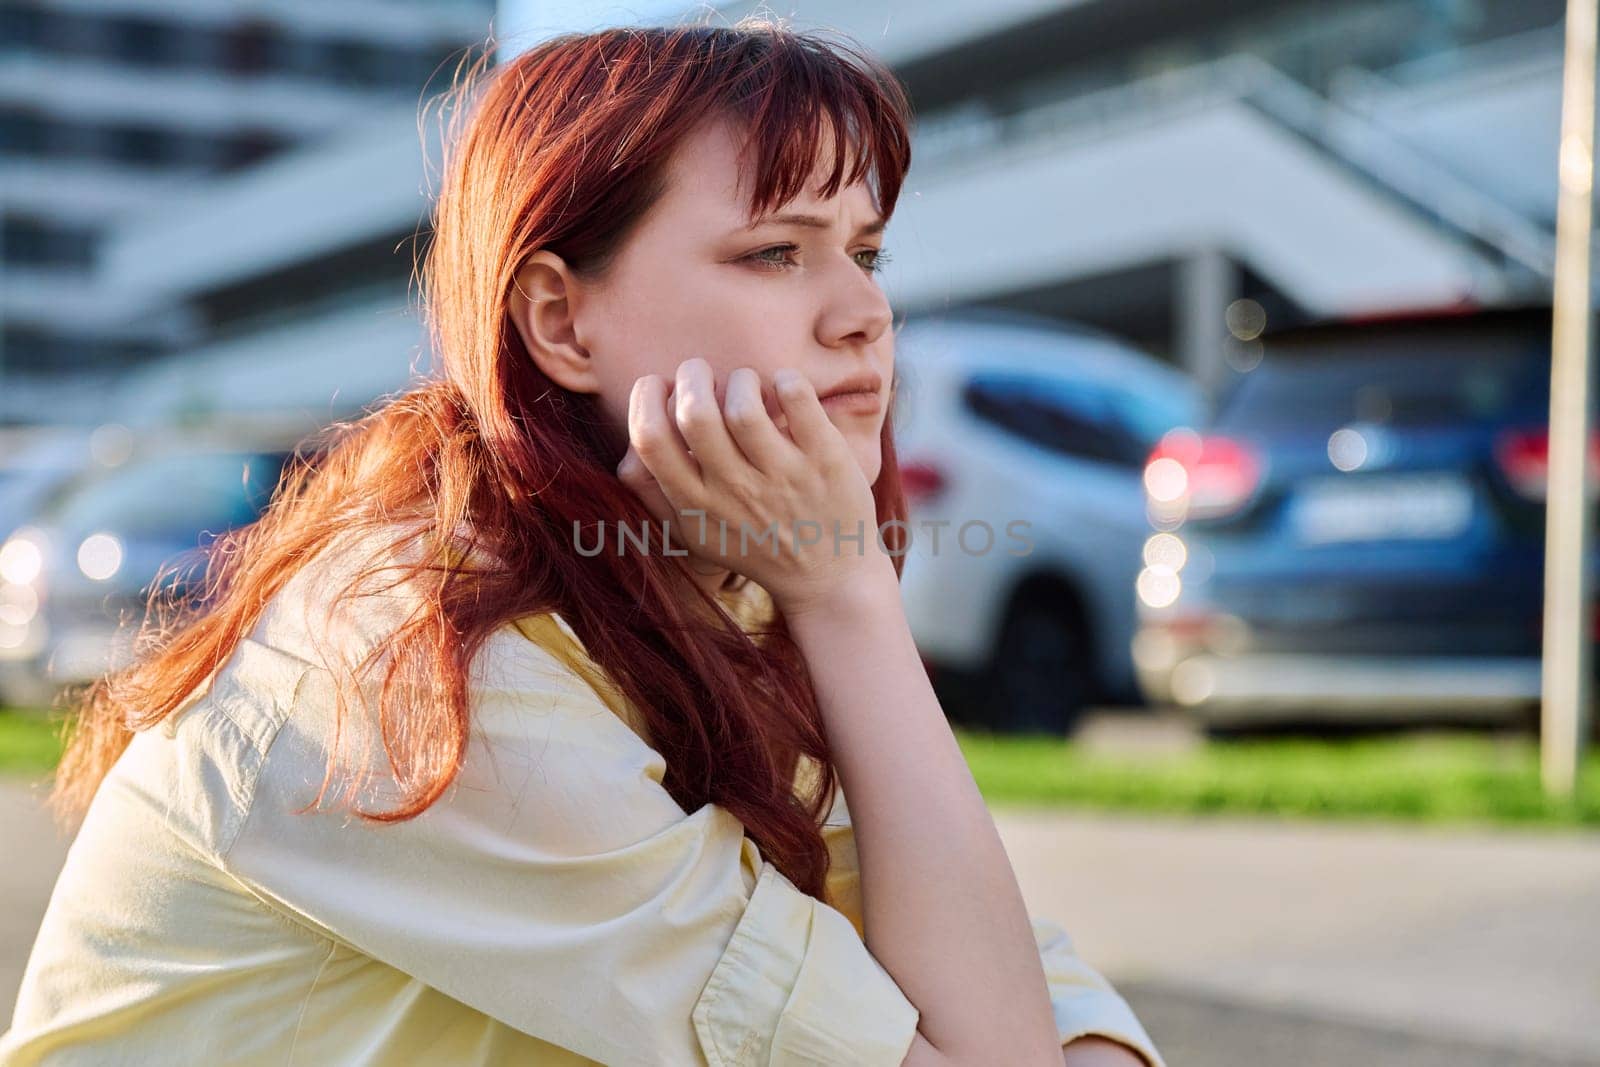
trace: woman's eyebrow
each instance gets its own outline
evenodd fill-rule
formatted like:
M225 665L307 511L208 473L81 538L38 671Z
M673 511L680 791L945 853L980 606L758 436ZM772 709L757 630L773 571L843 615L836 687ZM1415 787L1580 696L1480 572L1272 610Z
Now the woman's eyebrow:
M825 230L831 227L831 221L820 216L798 213L767 216L750 225L744 232L756 229L764 225L772 225L785 224ZM857 232L856 237L878 234L886 228L886 220L880 217L863 225Z

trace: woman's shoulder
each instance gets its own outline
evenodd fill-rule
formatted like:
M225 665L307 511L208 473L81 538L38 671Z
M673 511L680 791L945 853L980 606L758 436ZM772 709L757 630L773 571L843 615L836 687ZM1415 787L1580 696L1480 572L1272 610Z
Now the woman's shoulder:
M570 677L578 679L641 737L647 736L642 718L620 689L592 656L580 637L561 613L550 611L525 616L514 620L503 629L515 635L512 647L518 647L516 638L532 645ZM718 593L717 599L735 622L747 632L755 633L771 625L776 616L775 604L764 588L754 581L744 580L739 585Z
M351 668L376 649L380 649L425 606L426 595L414 567L427 562L459 566L464 556L460 537L442 545L435 523L425 519L405 519L341 532L308 559L270 601L252 635L261 642L324 667ZM468 690L478 694L509 689L526 694L596 688L603 678L574 631L558 613L543 612L512 619L488 634L468 670Z
M463 530L443 545L433 519L409 517L376 524L367 523L340 533L305 561L271 600L250 636L258 642L324 668L349 669L382 646L422 608L423 593L408 569L431 558L444 562L466 558L459 546L470 543ZM642 717L597 661L562 612L553 609L512 618L490 633L469 667L467 685L475 704L493 696L517 695L526 704L554 701L560 707L593 710L596 700L648 743L648 734ZM719 602L740 627L753 634L769 626L777 614L771 596L756 581L744 580L717 595Z
M649 733L643 716L590 653L571 625L558 611L531 613L511 620L490 636L483 650L475 659L470 688L480 704L490 695L508 693L527 702L554 699L559 706L587 714L600 705L648 745Z
M251 635L256 640L311 662L329 665L332 655L347 663L357 663L413 616L421 601L420 591L399 565L419 562L425 554L426 523L414 520L352 526L336 534L300 563L266 604Z

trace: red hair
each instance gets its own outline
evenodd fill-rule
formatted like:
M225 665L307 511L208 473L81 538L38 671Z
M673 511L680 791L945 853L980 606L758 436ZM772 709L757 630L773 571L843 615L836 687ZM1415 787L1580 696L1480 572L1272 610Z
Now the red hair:
M223 664L297 568L344 533L391 529L396 517L417 517L449 553L423 553L400 581L413 581L422 606L380 649L386 664L376 716L401 801L385 811L352 808L369 820L414 818L442 796L461 767L469 737L468 668L485 638L507 622L529 614L560 612L599 666L637 711L666 763L665 786L687 812L715 802L737 816L765 856L802 889L821 897L828 857L819 827L836 784L828 744L804 663L781 615L747 633L670 558L646 553L581 555L573 550L574 531L623 522L637 530L651 515L614 474L620 455L601 429L598 399L556 387L529 356L507 314L514 274L530 253L550 248L582 275L600 274L664 190L666 166L675 149L707 118L734 118L750 135L748 162L755 166L751 218L791 201L830 144L834 164L821 196L871 175L877 209L889 218L910 162L910 104L893 73L854 45L748 18L730 27L618 28L554 37L494 68L488 51L458 68L442 183L422 273L423 310L442 373L315 437L288 467L263 517L206 545L203 594L182 603L152 591L132 662L97 680L80 696L50 801L64 822L81 818L100 782L136 732L160 723ZM873 488L879 525L907 518L888 418L881 433L882 470ZM815 788L796 793L796 770L805 758L816 762ZM905 527L891 524L882 534L900 569Z

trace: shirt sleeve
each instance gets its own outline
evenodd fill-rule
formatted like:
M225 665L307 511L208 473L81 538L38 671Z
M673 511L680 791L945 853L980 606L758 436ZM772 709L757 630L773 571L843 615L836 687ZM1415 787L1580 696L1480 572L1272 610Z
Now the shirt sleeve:
M295 815L318 794L328 757L333 674L310 666L297 686L288 716L270 742L237 830L222 851L222 863L245 887L286 914L523 1032L608 1064L855 1064L900 1067L915 1035L919 1014L839 911L801 891L761 854L732 813L714 804L686 813L662 785L665 761L560 660L512 629L493 635L475 661L469 686L473 736L461 772L448 792L418 817L376 824L331 808ZM358 734L341 749L363 751Z
M1117 992L1109 981L1078 955L1068 934L1053 921L1036 917L1030 920L1043 966L1061 1044L1089 1035L1100 1035L1116 1041L1142 1054L1151 1067L1166 1067L1164 1060L1125 999ZM863 935L858 856L847 805L842 790L837 792L823 831L830 850L831 862L826 895L829 901L847 917L859 937Z
M1143 1055L1151 1067L1165 1067L1164 1060L1129 1005L1107 979L1076 954L1072 941L1065 931L1053 921L1034 917L1032 925L1046 977L1059 1036L1063 1044L1087 1035L1104 1036L1129 1047Z

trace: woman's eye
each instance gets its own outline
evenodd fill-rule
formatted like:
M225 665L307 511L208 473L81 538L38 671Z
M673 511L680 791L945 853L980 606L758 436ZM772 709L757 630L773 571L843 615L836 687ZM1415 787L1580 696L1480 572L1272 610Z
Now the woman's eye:
M777 269L783 269L790 265L787 257L800 249L795 244L785 244L767 248L751 254L745 258L752 261L770 266ZM861 264L870 274L879 271L889 260L889 255L884 249L866 249L854 254L858 257L869 257ZM769 256L778 256L783 258L774 259Z
M777 267L782 267L787 265L786 261L764 258L775 254L786 255L797 250L797 246L789 244L772 247L753 253L745 258L755 262Z

